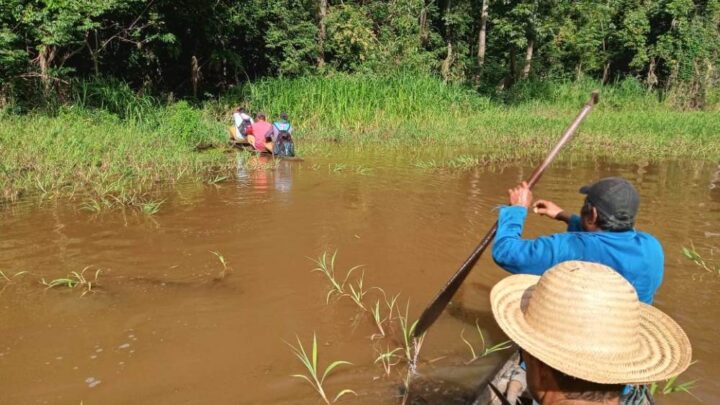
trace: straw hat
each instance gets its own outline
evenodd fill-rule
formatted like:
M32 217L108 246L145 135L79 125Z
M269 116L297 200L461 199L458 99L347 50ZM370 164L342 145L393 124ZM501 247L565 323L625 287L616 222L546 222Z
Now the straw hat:
M678 324L658 309L640 302L632 285L609 267L595 263L568 261L559 264L546 271L542 277L527 275L513 275L502 280L492 289L490 298L494 317L507 336L531 355L553 368L573 377L601 384L634 384L654 382L678 375L689 366L691 359L691 346L688 338Z

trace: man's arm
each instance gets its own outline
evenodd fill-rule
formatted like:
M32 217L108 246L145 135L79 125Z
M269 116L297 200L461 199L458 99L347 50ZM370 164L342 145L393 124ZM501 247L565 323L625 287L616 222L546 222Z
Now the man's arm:
M574 214L570 214L551 201L545 200L537 200L533 205L533 211L537 214L546 216L568 224L567 231L570 232L579 232L584 231L581 225L581 220L580 216Z
M560 234L529 240L522 240L522 232L528 209L532 204L533 195L525 181L518 186L508 191L511 206L507 206L500 208L497 231L493 247L493 259L500 266L511 273L530 274L541 274L553 265L562 261L574 259L572 252L578 252L582 250L581 242L571 234ZM557 219L563 211L553 203L539 207L544 210L549 208L553 211L544 215L552 214Z
M492 251L493 260L502 268L514 274L541 274L555 263L554 259L552 237L543 237L532 240L522 240L522 233L527 211L526 207L516 206L501 207L498 222L498 228L495 238Z

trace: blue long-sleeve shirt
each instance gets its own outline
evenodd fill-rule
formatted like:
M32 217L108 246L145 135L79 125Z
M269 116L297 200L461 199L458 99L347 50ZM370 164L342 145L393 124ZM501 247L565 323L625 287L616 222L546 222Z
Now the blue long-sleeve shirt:
M644 303L651 304L655 293L662 281L664 269L664 254L659 241L649 234L632 230L617 232L584 232L580 225L580 217L573 215L569 223L567 232L527 240L521 239L527 209L519 206L504 206L499 209L498 228L492 251L494 261L504 269L514 274L530 274L539 275L556 264L570 260L588 261L606 265L617 271L635 287L639 298Z

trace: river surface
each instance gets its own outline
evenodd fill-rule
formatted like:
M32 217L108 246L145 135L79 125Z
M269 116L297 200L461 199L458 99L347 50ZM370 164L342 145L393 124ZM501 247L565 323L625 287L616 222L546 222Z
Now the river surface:
M356 391L338 402L397 404L403 372L400 364L387 377L375 359L379 348L398 346L397 340L370 338L377 332L372 321L348 298L325 300L330 286L309 259L337 251L336 270L342 277L351 266L363 265L365 289L376 286L410 304L409 316L414 320L475 246L496 218L495 206L506 202L506 189L529 175L535 162L507 166L449 170L415 168L416 158L364 156L338 152L329 157L282 163L273 169L240 173L240 180L216 185L179 185L153 217L130 210L91 214L78 208L79 203L26 200L0 210L0 269L7 275L28 271L0 285L0 404L158 404L321 403L308 382L289 376L306 371L285 342L296 344L297 335L309 350L313 334L317 334L320 366L342 359L354 364L338 367L325 381L329 397L346 388ZM720 169L714 162L612 163L567 159L552 166L536 189L536 197L548 198L575 212L583 202L577 188L602 176L622 175L636 183L642 198L638 228L658 236L666 252L666 276L655 304L678 321L691 338L695 363L679 380L698 380L692 394L709 404L720 401L720 293L720 275L709 273L682 256L682 247L693 245L711 264L720 264ZM420 353L418 373L471 391L507 354L492 355L465 366L471 355L460 334L479 348L475 319L491 344L505 340L493 322L487 302L490 287L505 275L486 254L477 265L452 305L431 329ZM83 287L46 289L39 281L55 279L90 266L84 276L93 281L96 268L101 270L94 290L83 295ZM528 237L564 231L560 223L530 214L525 233ZM696 401L685 393L657 397L660 403L682 404ZM366 297L372 307L378 289L373 289ZM213 252L223 255L228 270Z

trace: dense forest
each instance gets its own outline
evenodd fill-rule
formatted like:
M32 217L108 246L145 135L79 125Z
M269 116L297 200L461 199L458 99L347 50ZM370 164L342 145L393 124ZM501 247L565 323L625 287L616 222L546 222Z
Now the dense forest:
M683 95L684 107L702 108L720 78L717 70L720 60L720 0L309 0L0 0L0 106L12 104L39 105L46 99L64 99L75 84L89 80L122 81L144 94L202 99L257 78L358 73L383 74L400 70L437 75L446 81L463 83L484 92L499 92L526 80L570 80L588 78L606 83L631 78L660 93L672 91Z

